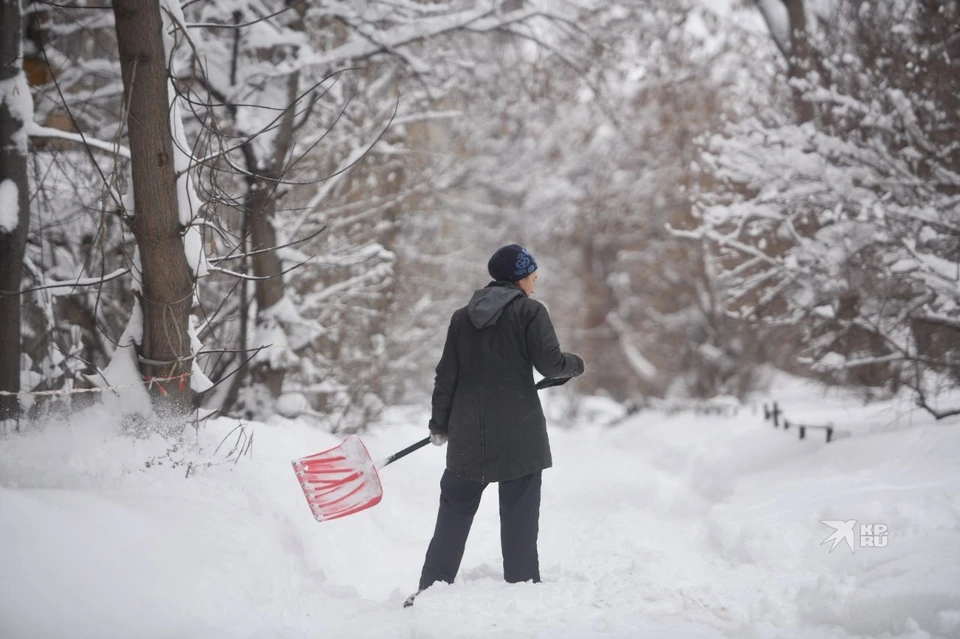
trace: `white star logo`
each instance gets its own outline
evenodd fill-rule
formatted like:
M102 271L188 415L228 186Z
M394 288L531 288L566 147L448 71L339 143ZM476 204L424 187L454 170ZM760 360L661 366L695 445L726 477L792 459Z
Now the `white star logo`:
M833 544L828 552L831 552L842 542L846 542L852 553L856 552L855 551L854 527L856 526L857 520L820 520L821 523L833 529L833 533L820 543L822 545L832 541Z

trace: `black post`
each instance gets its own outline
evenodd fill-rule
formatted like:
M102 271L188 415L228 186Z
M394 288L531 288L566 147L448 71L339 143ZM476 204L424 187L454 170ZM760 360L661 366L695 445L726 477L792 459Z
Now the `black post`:
M804 439L805 435L806 427L801 425L799 428L799 439Z
M832 439L833 430L833 426L828 426L826 429L826 443L830 443Z
M768 406L765 402L763 405L763 409L764 419L765 421L770 420L771 416L771 414Z
M787 430L789 429L790 425L789 421L785 419L784 422L784 429Z
M781 414L781 412L777 403L778 402L773 402L773 416L774 426L777 427L779 426L779 417Z

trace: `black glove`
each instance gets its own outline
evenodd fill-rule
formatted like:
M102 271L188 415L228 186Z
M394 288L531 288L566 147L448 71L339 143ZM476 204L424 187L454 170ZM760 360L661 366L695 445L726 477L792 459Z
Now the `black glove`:
M551 387L563 385L572 379L570 376L565 378L545 378L543 379L535 385L535 389L539 390Z

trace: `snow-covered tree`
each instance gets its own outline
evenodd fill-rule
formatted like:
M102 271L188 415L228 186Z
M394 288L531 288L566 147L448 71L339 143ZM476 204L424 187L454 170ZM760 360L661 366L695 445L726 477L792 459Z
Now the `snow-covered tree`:
M960 198L960 2L917 0L882 3L805 3L805 49L787 48L790 92L798 92L803 108L786 96L707 140L699 161L706 181L697 198L702 227L694 236L707 239L719 252L729 309L739 317L766 323L800 327L807 361L833 381L874 385L905 384L916 391L919 403L940 417L958 410L937 402L938 391L960 384Z
M539 294L548 304L563 334L575 336L575 347L592 363L590 374L576 384L581 391L606 391L621 399L672 392L698 396L745 390L749 383L749 346L737 341L737 326L720 313L717 286L700 247L681 242L667 231L667 225L684 226L691 215L688 193L696 136L717 126L742 101L736 93L749 92L751 79L741 71L740 49L757 42L774 51L762 38L757 14L711 3L690 1L673 3L599 3L570 30L526 34L539 45L522 46L515 41L499 43L476 70L479 88L491 87L463 119L477 130L460 132L465 168L455 191L448 198L452 228L468 228L470 237L484 240L473 260L480 264L500 242L517 240L529 245L544 267ZM744 15L755 20L742 27Z
M244 286L224 317L239 319L240 356L220 360L237 362L254 352L249 385L238 381L227 391L224 401L258 413L284 395L280 408L289 414L302 409L315 414L361 409L358 424L407 387L412 352L424 346L408 330L426 292L406 288L414 297L401 297L407 256L408 223L422 229L419 217L431 214L427 202L441 186L436 178L450 161L429 156L432 121L453 116L446 96L473 78L462 70L474 64L475 51L458 43L539 19L547 23L558 18L548 9L455 2L443 6L387 3L291 5L254 3L234 2L208 5L188 11L191 31L204 35L191 60L178 66L178 76L202 87L192 104L215 104L219 126L230 136L218 167L208 167L211 183L222 185L242 174L247 195L233 200L243 211L242 223L231 227L250 243L237 254L234 270L256 282L249 297ZM209 322L222 335L224 327Z
M222 385L206 397L206 405L260 413L305 412L337 422L349 410L361 425L387 401L396 401L423 368L424 332L436 319L426 312L434 291L415 285L424 253L440 245L427 231L440 204L438 194L452 182L451 159L435 152L447 122L464 114L460 106L479 52L473 45L489 37L524 37L513 32L536 21L541 28L569 19L570 12L512 3L434 5L254 2L240 1L206 3L160 3L168 75L169 123L177 188L178 230L187 253L188 279L210 274L187 300L186 332L201 368ZM31 313L25 328L36 356L29 364L32 388L68 386L87 377L106 384L136 369L106 366L129 358L142 304L129 309L130 271L140 280L141 266L126 229L135 220L137 188L130 188L122 77L115 53L113 12L94 7L66 12L39 4L34 14L44 16L35 87L40 125L31 133L38 141L34 167L40 189L33 209L42 222L27 260ZM140 354L138 360L186 362L187 354L163 361Z
M49 5L33 2L28 5L24 44L24 65L35 103L32 121L26 124L32 148L28 165L34 195L30 204L31 227L24 263L22 336L24 351L21 367L26 390L71 389L75 384L90 385L84 375L106 365L129 319L129 273L134 254L122 216L122 190L128 186L129 150L120 139L122 81L118 65L112 11L75 9L65 15ZM71 406L71 395L36 400L25 395L24 409L45 410L50 404ZM89 394L77 397L89 401Z

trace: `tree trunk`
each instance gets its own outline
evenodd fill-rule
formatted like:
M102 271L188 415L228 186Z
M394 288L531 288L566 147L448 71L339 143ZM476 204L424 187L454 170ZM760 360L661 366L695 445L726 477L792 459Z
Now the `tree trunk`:
M790 42L791 50L788 62L789 76L791 80L805 77L810 69L811 63L804 0L784 0L788 12L790 32ZM796 87L792 87L793 99L798 121L802 123L811 121L814 116L814 111L811 103L803 99L802 91Z
M265 251L252 256L253 274L260 278L271 278L257 280L255 286L258 314L268 309L280 301L284 295L284 283L281 277L281 261L275 250L268 250L277 246L277 237L274 225L274 216L276 208L276 187L267 180L254 178L252 189L246 207L251 237L251 252Z
M241 147L248 176L246 182L247 190L243 212L243 242L249 232L250 252L255 254L249 258L252 274L256 279L254 297L257 303L257 326L265 321L263 313L282 300L285 294L285 285L281 275L282 263L276 251L272 249L278 245L274 222L278 193L278 181L284 177L284 165L293 142L300 73L294 71L287 79L288 109L281 119L276 136L274 156L260 161L252 141L248 140ZM258 382L264 384L274 399L280 396L285 375L285 369L272 367L268 362L258 361L248 366L244 364L234 377L222 408L228 409L234 405L248 373ZM234 40L232 54L230 84L235 85L240 53L238 36ZM241 305L241 344L247 348L246 290L244 288ZM238 116L238 104L228 104L228 109L235 122ZM234 22L239 23L241 16L235 12ZM306 9L304 5L296 9L299 15ZM220 100L226 101L226 96L218 96Z
M260 178L254 178L245 208L251 235L251 251L265 251L257 254L251 258L254 276L271 279L258 279L255 284L255 296L257 303L257 325L260 326L265 320L263 313L279 302L284 296L284 283L281 274L281 262L275 250L267 250L277 246L276 232L273 219L276 206L276 186ZM281 393L285 371L281 368L273 368L267 361L258 361L252 368L253 378L265 385L273 398L278 398Z
M0 6L0 82L12 87L9 95L0 94L0 181L5 196L11 195L11 186L15 186L17 195L15 200L0 201L0 206L8 211L13 205L17 206L16 228L0 227L0 346L0 391L20 392L20 366L21 350L20 329L21 299L19 294L29 221L29 191L27 171L27 152L24 114L12 107L9 101L32 100L22 69L21 28L21 9L19 0L4 0ZM19 397L5 395L0 397L0 423L19 418Z
M129 134L135 207L132 230L138 246L143 270L140 297L144 322L143 338L139 350L141 373L146 377L177 377L190 372L192 364L191 346L187 328L193 293L193 283L182 240L176 191L166 65L162 36L162 20L158 0L113 0ZM189 383L171 380L150 385L154 406L168 412L186 412L194 406L193 395Z
M611 289L607 282L608 271L604 259L604 254L610 248L597 239L598 229L587 228L579 230L584 235L580 245L582 289L582 336L577 341L577 350L585 359L589 368L594 363L589 375L584 376L578 384L585 394L605 389L624 388L623 379L626 370L619 360L615 365L609 358L611 353L620 351L618 337L608 323L607 316L616 306Z
M787 12L788 20L788 34L782 34L777 28L776 19L769 3L761 0L756 0L757 7L767 25L771 36L788 65L788 78L792 80L805 77L810 69L810 51L804 4L804 0L780 0ZM803 99L803 91L795 86L790 86L798 122L807 122L813 119L814 113L812 105Z
M281 275L282 265L279 255L272 249L278 245L274 219L277 205L278 185L274 180L283 179L288 154L294 143L294 119L296 114L300 72L293 72L287 78L287 109L280 121L275 142L274 156L261 166L257 165L255 156L252 150L247 154L248 170L252 175L250 182L250 190L245 209L251 236L251 252L264 251L251 257L253 274L260 279L256 280L255 292L257 304L257 324L261 325L265 321L278 321L274 318L266 319L263 314L282 300L285 294L285 286ZM273 398L280 397L286 370L282 368L273 368L269 363L260 361L253 368L254 379L264 383Z

